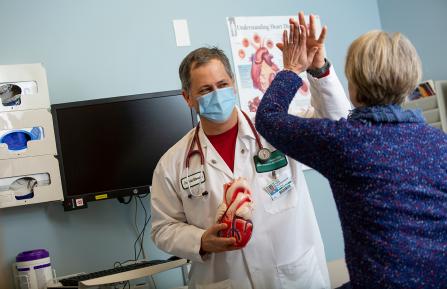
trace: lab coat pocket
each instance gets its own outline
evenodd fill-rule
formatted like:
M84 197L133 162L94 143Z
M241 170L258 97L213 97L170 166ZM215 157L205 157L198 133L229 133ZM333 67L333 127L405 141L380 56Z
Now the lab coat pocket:
M289 165L286 167L276 171L276 178L273 178L271 173L266 173L263 177L259 182L260 187L259 189L262 193L262 201L264 208L268 213L272 214L276 214L295 207L297 206L298 198L298 193L296 189L295 182L290 171ZM275 193L271 192L276 189ZM274 182L278 182L275 185Z
M209 197L193 198L187 198L186 192L182 198L183 206L187 221L188 224L196 226L200 228L208 228L213 222L215 213L212 209L212 206L210 202Z
M281 284L281 288L286 289L290 288L299 289L322 289L329 288L329 284L326 283L323 277L320 269L318 263L313 247L305 252L303 256L300 257L296 260L291 263L283 265L278 265L278 276Z
M233 289L232 283L230 279L228 279L219 282L207 284L201 285L197 284L196 288L199 289Z

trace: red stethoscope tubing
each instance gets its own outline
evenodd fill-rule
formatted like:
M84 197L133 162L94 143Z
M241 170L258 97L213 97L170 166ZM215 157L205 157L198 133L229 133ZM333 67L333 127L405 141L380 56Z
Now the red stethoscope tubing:
M199 155L200 159L200 163L203 167L204 163L204 156L200 141L199 136L198 137L200 126L200 122L196 127L193 139L189 148L188 152L186 156L185 165L186 168L189 168L190 162L191 157L192 157L197 154ZM260 140L259 134L257 132L253 124L248 116L245 112L241 111L248 123L255 137L257 145L259 150L263 150L263 146ZM198 149L193 150L196 144Z

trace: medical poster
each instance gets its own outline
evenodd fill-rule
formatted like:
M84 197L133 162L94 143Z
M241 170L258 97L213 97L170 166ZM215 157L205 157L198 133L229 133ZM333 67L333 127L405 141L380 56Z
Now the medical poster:
M276 46L276 43L282 42L282 35L284 30L289 28L289 19L293 17L297 20L297 15L293 16L252 17L228 17L227 21L231 45L235 75L240 102L240 109L247 111L256 112L259 104L264 94L277 73L283 68L282 53ZM289 113L304 116L311 114L310 101L310 93L309 84L305 72L301 76L304 82L303 86L300 88L290 106ZM318 17L316 17L317 36L321 30L321 25ZM310 18L306 15L306 23Z

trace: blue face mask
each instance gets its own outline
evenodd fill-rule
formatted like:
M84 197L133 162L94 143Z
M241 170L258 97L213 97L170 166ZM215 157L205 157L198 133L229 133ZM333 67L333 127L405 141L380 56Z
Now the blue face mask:
M199 115L204 117L209 120L218 123L222 123L229 119L236 103L236 96L233 87L229 87L225 88L219 89L202 96L198 99L199 109Z

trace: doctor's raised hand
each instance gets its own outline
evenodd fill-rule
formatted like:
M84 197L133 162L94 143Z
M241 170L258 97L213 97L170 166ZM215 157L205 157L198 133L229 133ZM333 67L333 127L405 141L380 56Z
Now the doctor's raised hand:
M305 26L300 24L299 22L293 19L290 19L290 32L284 29L283 36L283 42L276 45L282 51L283 55L283 59L284 69L292 71L299 74L305 71L312 65L315 56L319 49L319 46L308 47L307 42L307 30ZM324 56L323 59L324 62Z

